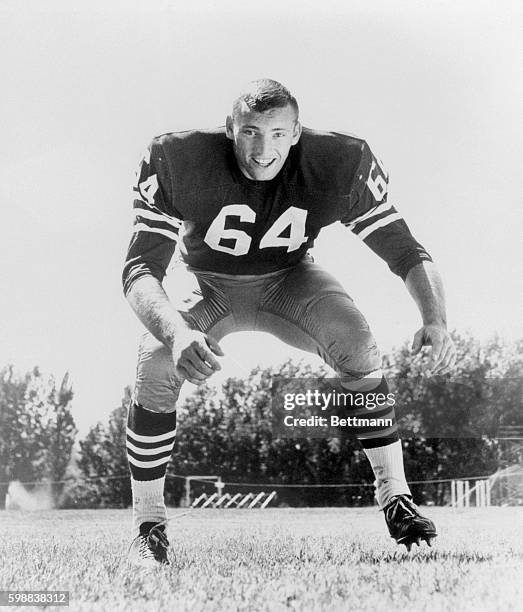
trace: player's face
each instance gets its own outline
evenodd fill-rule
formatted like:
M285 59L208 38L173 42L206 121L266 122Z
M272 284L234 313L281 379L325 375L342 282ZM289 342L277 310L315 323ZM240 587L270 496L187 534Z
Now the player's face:
M286 107L273 109L260 113L252 111L246 107L242 112L236 112L233 117L227 117L226 130L227 137L233 141L235 156L241 171L247 178L260 181L267 181L273 179L281 169L287 159L291 146L297 143L301 134L301 126L297 120L295 110L288 104Z

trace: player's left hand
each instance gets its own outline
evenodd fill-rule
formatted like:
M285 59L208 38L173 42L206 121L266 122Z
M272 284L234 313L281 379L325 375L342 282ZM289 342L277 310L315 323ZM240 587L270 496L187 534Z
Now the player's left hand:
M416 354L420 352L423 346L431 346L431 362L433 374L442 374L450 372L454 368L456 361L456 349L453 341L447 329L443 325L433 324L423 326L415 335L412 346L412 353Z

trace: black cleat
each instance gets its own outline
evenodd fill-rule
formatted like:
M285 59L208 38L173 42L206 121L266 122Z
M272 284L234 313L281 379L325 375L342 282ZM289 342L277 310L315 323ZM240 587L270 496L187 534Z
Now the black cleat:
M392 500L384 509L385 518L391 537L395 539L398 544L404 544L409 553L414 542L419 546L422 539L431 547L431 540L437 536L435 525L431 520L421 515L417 507L407 495L400 495L393 498Z
M169 542L165 533L165 526L160 523L145 522L140 525L140 532L133 540L130 547L128 555L129 563L136 566L147 568L154 568L163 565L169 565L168 554Z

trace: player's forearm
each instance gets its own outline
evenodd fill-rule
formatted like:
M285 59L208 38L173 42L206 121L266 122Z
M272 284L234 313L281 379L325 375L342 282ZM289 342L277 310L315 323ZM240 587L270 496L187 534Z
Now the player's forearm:
M415 301L420 311L424 325L441 325L446 327L446 317L445 298L442 280L435 266L432 262L423 262L412 267L406 276L405 283L409 292Z
M127 300L140 320L151 333L168 347L172 348L174 340L179 333L188 327L179 313L173 306L167 296L160 282L155 277L147 275L139 278L133 283L127 295Z

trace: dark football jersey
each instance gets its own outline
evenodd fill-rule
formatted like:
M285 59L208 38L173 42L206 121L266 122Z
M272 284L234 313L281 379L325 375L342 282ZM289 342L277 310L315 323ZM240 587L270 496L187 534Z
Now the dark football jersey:
M269 181L257 181L246 178L237 165L231 140L226 137L224 127L215 130L172 133L155 138L141 159L133 192L135 217L134 232L128 251L123 274L124 292L139 276L152 275L162 281L178 241L182 258L192 268L228 274L263 274L295 265L312 246L322 228L340 220L386 261L392 271L404 279L410 267L430 258L424 248L415 241L402 217L387 200L388 175L365 141L347 134L315 131L305 128L298 143L292 147L284 165L276 177Z

